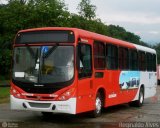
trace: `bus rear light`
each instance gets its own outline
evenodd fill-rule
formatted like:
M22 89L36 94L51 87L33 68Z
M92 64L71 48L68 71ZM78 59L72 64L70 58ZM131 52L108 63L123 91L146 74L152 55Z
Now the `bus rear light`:
M14 97L22 99L20 98L24 98L23 97L20 92L18 92L15 88L11 87L11 93Z
M63 100L67 100L72 97L75 91L75 88L72 88L63 93L58 97L58 100L65 101Z

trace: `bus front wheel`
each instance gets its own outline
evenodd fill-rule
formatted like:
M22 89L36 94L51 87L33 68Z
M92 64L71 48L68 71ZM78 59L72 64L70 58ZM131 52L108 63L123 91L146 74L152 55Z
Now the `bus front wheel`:
M102 111L103 102L101 93L99 91L96 96L95 103L95 109L91 114L91 116L95 118L100 116Z

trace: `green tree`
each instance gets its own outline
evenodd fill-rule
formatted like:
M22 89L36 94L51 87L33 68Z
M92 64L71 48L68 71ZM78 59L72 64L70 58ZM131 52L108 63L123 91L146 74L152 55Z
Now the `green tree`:
M148 45L140 40L141 39L140 36L136 35L133 33L126 31L124 28L117 25L118 26L112 25L110 25L107 27L108 35L109 36L120 39L126 41L133 43L142 45L146 46Z
M89 20L94 19L95 19L96 15L96 6L91 4L90 0L81 0L81 1L78 6L77 8L79 11L79 15Z
M36 27L55 26L63 26L67 24L68 22L69 12L67 12L67 9L63 1L61 0L30 0L28 4L31 15L32 14L28 19L30 24L32 24L31 28L32 27Z

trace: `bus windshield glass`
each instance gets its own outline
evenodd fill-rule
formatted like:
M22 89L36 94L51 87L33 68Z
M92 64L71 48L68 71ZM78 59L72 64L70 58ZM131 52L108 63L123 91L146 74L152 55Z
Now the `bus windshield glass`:
M14 53L13 72L13 77L12 77L14 80L22 82L43 84L43 83L47 84L52 83L58 83L70 81L73 78L74 74L74 50L73 46L58 46L54 45L56 46L33 46L19 47L15 47Z
M74 43L74 33L71 31L54 31L56 30L52 31L51 30L49 31L38 31L24 32L20 33L17 35L15 43L18 44L29 44L44 43L50 43L54 42L59 43Z

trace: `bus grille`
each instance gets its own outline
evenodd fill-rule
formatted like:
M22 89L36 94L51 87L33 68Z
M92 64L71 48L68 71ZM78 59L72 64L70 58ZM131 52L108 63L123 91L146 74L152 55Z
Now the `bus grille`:
M29 104L31 107L40 108L49 108L51 104L49 103L37 103L29 102Z

